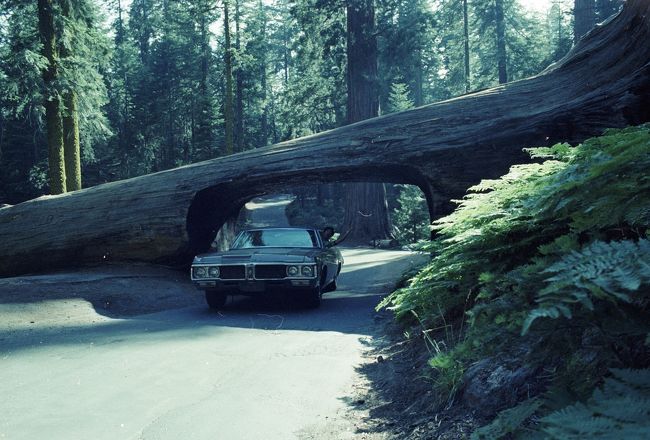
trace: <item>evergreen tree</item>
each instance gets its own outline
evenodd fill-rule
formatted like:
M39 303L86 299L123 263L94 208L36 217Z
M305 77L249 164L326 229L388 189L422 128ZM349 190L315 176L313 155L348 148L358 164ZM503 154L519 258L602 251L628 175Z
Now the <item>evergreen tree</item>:
M467 0L463 0L463 28L464 56L465 78L465 92L468 93L471 87L470 72L470 56L469 29L469 20L468 5Z
M238 59L235 71L235 127L234 138L237 151L244 151L244 126L243 122L244 118L243 89L243 70L241 60L242 56L241 35L241 11L240 4L244 1L240 0L234 0L235 12L234 18L235 24L235 53Z
M238 65L240 85L242 100L241 106L242 142L242 147L255 146L266 146L269 142L269 120L270 116L268 107L269 85L269 65L270 49L268 30L268 18L269 14L268 7L260 0L259 0L248 13L248 19L245 23L245 29L240 30L242 39L241 48L238 54ZM246 97L245 102L243 98L244 93Z
M234 122L235 114L233 106L233 84L232 61L232 50L230 33L229 0L224 0L223 5L224 10L223 23L225 41L224 52L224 71L225 81L224 104L224 110L223 110L225 126L225 149L224 151L226 155L234 153Z
M472 12L475 24L473 27L475 31L472 40L472 47L476 48L475 67L475 78L474 83L476 87L485 87L530 76L538 73L549 64L550 41L543 22L539 21L522 9L521 5L516 0L494 0L494 1L471 3L475 7Z
M503 0L495 0L494 6L496 33L497 58L498 72L498 80L500 84L508 82L507 63L506 43L505 26L505 21Z
M194 1L195 8L193 12L194 19L197 24L198 32L193 39L198 39L200 50L200 69L198 81L198 93L193 104L191 137L192 141L192 160L201 160L215 157L218 153L215 145L216 141L215 130L218 124L216 113L216 100L213 90L212 81L214 66L212 51L210 45L210 23L216 19L215 11L209 0Z
M408 87L403 83L395 83L391 86L391 90L388 101L388 113L403 111L411 108L415 105L409 96Z
M41 44L38 26L37 4L30 2L19 2L9 3L0 1L0 39L0 88L3 92L0 96L0 202L13 204L42 194L47 184L47 155L42 148L45 142L42 130L43 88L42 71L48 67L47 59L41 55L39 48Z
M433 18L427 0L383 0L377 2L377 10L379 78L379 87L381 107L385 109L392 84L401 81L408 85L414 102L416 106L422 105L428 100L425 94L425 82L427 82L427 68L426 64L427 50L434 44L431 38L433 23Z
M555 0L551 6L547 18L547 28L548 38L551 48L549 55L548 61L551 62L557 61L565 55L571 47L573 43L573 37L570 31L572 15L569 13L570 9L570 5L564 0Z
M396 228L396 237L402 244L409 244L429 238L430 234L429 225L429 214L426 200L422 192L417 186L409 185L398 185L400 191L398 201L398 207L393 213L393 218Z

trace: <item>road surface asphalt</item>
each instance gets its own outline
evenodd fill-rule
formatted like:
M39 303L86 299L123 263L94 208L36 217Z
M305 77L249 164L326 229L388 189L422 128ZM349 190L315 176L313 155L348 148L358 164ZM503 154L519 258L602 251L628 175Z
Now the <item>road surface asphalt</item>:
M90 269L53 275L0 279L0 439L22 440L47 439L146 439L322 439L369 438L355 432L354 421L348 415L354 386L360 379L356 369L375 332L374 307L416 256L408 252L352 248L342 250L346 261L337 292L328 293L318 310L299 309L278 296L257 300L237 298L219 312L210 311L184 274L160 271L144 266ZM158 300L164 310L154 311Z

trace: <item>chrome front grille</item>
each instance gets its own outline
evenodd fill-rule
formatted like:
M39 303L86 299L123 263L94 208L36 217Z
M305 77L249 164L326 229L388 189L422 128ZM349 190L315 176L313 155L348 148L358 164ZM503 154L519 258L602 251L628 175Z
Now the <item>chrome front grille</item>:
M259 280L268 279L282 279L286 278L286 265L282 264L275 264L277 265L269 264L264 264L260 265L255 265L255 279L261 279Z
M246 278L245 273L245 265L220 265L219 267L220 273L219 278L225 280L240 280Z

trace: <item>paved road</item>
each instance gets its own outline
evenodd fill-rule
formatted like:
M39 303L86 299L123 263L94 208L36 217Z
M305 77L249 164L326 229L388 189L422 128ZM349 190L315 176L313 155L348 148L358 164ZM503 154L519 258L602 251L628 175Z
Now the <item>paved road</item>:
M415 255L405 252L350 249L343 251L346 262L338 291L327 294L320 310L301 310L273 301L237 300L219 314L200 304L143 315L118 317L99 314L97 305L86 300L31 300L26 304L15 298L0 306L0 322L14 323L9 332L0 327L0 439L96 439L228 439L331 439L356 438L352 422L346 419L346 401L357 378L355 370L365 346L373 334L373 307ZM42 321L22 322L34 309L53 311ZM20 289L22 280L14 280L11 288ZM119 286L128 290L127 281ZM82 315L87 319L71 319Z

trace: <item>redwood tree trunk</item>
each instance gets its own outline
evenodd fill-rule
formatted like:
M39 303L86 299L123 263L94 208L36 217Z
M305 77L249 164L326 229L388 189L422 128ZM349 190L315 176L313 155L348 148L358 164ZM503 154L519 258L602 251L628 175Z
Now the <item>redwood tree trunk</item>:
M64 149L67 191L75 191L82 189L81 161L80 154L80 139L78 117L77 95L75 90L67 91L64 97L65 111L63 118Z
M235 70L236 96L235 139L236 151L244 151L244 117L243 94L243 80L241 68L242 68L239 62ZM241 48L240 25L240 7L239 0L235 0L235 47L238 53Z
M65 107L62 116L64 143L64 156L66 176L66 191L75 191L82 188L81 175L80 140L79 131L78 112L77 93L71 85L63 94L63 103ZM72 20L71 5L68 1L63 1L61 8L62 14L68 21ZM72 55L71 50L65 45L61 45L60 50L61 59L66 59Z
M378 82L377 51L377 43L375 33L375 21L374 0L348 0L347 7L347 81L348 89L347 112L347 122L351 123L377 116L379 109Z
M377 116L379 111L379 101L377 71L377 43L375 33L375 19L374 0L348 0L347 7L347 63L348 67L347 78L348 91L347 112L347 122L350 124ZM345 196L345 216L342 230L351 232L347 239L352 242L366 242L371 240L388 238L391 234L390 218L386 201L386 193L383 183L358 183L346 185Z
M61 106L61 99L58 91L53 87L58 75L58 53L54 19L53 0L38 0L38 12L40 37L43 43L43 55L48 61L48 65L42 72L45 88L45 100L44 104L45 110L47 135L50 194L60 194L66 192L66 181L63 124L60 110Z
M225 129L225 145L224 154L227 155L234 153L234 119L233 96L232 54L231 51L230 25L229 20L229 9L228 0L224 0L224 25L225 51L224 55L225 73L224 119Z
M506 39L505 28L505 21L503 5L503 0L495 0L495 13L496 23L497 45L497 56L498 72L499 84L503 84L508 82L507 67Z
M471 87L470 80L470 62L469 39L469 24L468 7L467 0L463 0L463 24L464 46L464 62L465 84L465 92L468 93Z

